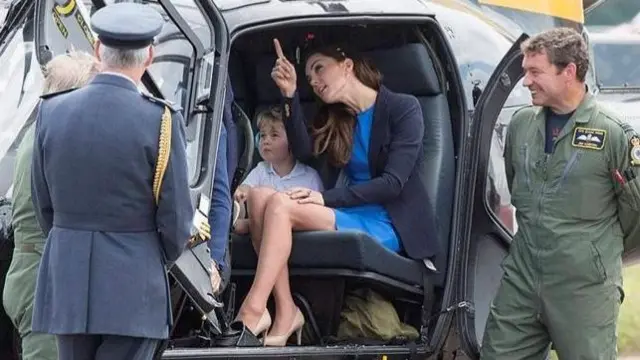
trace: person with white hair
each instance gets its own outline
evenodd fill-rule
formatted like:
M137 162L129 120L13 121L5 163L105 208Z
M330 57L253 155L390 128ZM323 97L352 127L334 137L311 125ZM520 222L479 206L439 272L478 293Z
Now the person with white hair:
M38 223L31 196L31 169L35 127L32 121L28 126L17 152L17 156L13 195L12 214L15 246L3 293L3 307L20 335L23 360L57 360L56 338L52 335L32 332L31 325L34 295L36 285L37 271L45 244L45 238ZM54 93L84 86L99 70L99 62L90 54L79 51L57 56L47 63L43 70L44 76L44 94Z
M33 332L56 334L59 359L151 359L162 341L168 338L172 318L166 269L180 257L190 239L194 213L189 190L184 120L177 106L142 93L138 87L142 76L154 58L153 40L160 32L164 23L162 16L151 7L134 3L118 3L101 8L91 17L91 26L98 36L94 52L101 63L102 71L83 88L47 96L43 101L37 118L32 177L33 197L39 222L47 238L38 275L33 314Z

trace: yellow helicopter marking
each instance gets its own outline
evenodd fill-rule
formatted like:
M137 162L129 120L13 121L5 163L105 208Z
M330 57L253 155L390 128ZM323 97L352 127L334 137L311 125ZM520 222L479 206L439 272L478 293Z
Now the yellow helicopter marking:
M67 16L75 9L76 5L76 0L70 0L67 4L62 6L60 5L55 6L56 11L61 15L66 16Z
M500 6L509 8L537 13L570 20L582 24L584 23L583 0L478 0L479 4Z

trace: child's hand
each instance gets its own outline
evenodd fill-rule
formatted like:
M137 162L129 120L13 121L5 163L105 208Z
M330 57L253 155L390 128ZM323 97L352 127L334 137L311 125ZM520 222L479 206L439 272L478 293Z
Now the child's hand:
M216 294L219 292L222 281L218 268L214 260L211 261L210 277L210 281L214 294Z
M235 193L234 196L234 200L239 201L237 202L241 203L246 201L248 196L249 188L241 185L237 188Z

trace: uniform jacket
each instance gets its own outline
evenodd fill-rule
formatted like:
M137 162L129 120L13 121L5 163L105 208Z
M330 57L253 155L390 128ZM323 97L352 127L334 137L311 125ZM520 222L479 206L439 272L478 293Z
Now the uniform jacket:
M534 261L531 265L549 274L548 283L563 287L564 291L584 291L588 285L599 286L604 283L613 286L621 286L621 256L623 249L623 233L618 215L618 201L621 197L638 202L638 194L631 191L633 187L637 187L637 179L621 185L613 174L616 170L622 174L629 169L637 174L637 167L630 163L630 141L632 130L613 113L599 105L594 97L588 93L575 111L556 140L552 154L544 154L545 112L543 108L531 106L522 109L515 113L507 132L505 147L505 167L519 228L515 236L510 256L504 263L507 277L515 263Z
M395 93L382 86L376 99L370 143L369 158L371 181L348 187L334 187L338 178L340 169L331 166L323 156L318 159L314 163L322 178L326 190L322 194L326 206L334 208L341 207L350 207L365 204L380 204L384 206L408 256L415 259L431 258L441 252L439 243L436 238L437 228L434 216L426 205L430 202L425 186L421 166L424 159L423 141L424 131L424 120L420 105L416 98L410 95ZM312 140L309 134L309 124L304 116L297 93L293 99L285 99L285 106L290 106L290 118L285 121L285 126L290 145L295 157L305 162L312 158Z
M166 339L171 319L165 266L178 258L187 244L194 212L189 193L183 118L179 112L172 112L172 139L169 163L164 177L159 205L155 205L152 190L161 120L165 104L142 95L128 78L111 74L99 74L85 87L43 100L37 117L32 176L34 205L43 231L48 236L38 276L33 319L33 331L57 334L90 333Z
M13 193L12 200L12 222L14 230L15 241L17 249L24 244L32 244L37 245L38 251L41 252L44 245L45 239L36 217L36 213L33 204L31 192L31 165L34 140L35 124L32 120L28 127L17 151ZM29 119L34 120L35 114Z

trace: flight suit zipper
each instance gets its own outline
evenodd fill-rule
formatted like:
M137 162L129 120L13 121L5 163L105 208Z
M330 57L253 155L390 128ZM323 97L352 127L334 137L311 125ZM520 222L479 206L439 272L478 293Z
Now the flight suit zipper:
M531 190L531 185L529 169L530 165L529 164L530 159L529 154L529 148L527 144L525 144L524 147L524 158L525 156L524 163L524 169L525 181L529 190Z
M546 248L546 243L544 247L542 243L545 237L540 235L540 229L544 229L542 222L543 218L542 205L548 177L547 170L548 164L552 155L553 154L544 154L543 160L538 163L540 170L540 186L538 194L537 208L536 210L537 214L535 221L537 228L538 237L536 240L536 245L533 252L535 255L535 267L537 267L535 282L536 284L538 299L540 299L542 295L542 285L544 275L542 269L542 248ZM538 308L539 315L542 312L541 305L539 303Z
M543 198L545 194L545 188L547 181L547 168L551 155L549 154L545 154L543 160L536 164L540 167L541 179L541 184L539 193L538 197L537 218L535 222L539 224L542 217L542 204Z
M561 177L559 182L558 183L558 188L559 188L563 185L565 181L567 176L572 169L579 158L581 153L581 151L575 151L567 163L564 169Z

